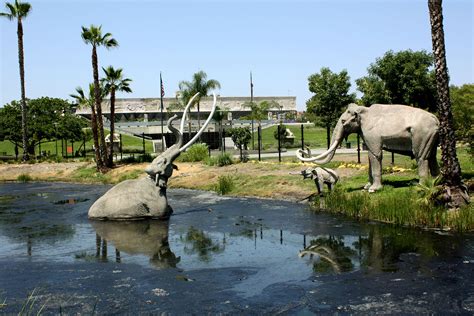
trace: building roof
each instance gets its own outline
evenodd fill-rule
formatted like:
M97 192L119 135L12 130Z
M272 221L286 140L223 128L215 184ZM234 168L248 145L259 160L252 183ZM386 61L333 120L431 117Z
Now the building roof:
M156 113L160 112L160 98L120 98L115 100L115 114L141 113ZM221 108L233 112L247 112L251 109L241 106L246 102L250 102L250 97L223 97L217 96L217 105ZM279 104L281 108L275 108L274 111L296 111L296 96L270 96L268 97L254 97L254 102L258 103L262 101L275 101ZM205 97L200 99L200 112L210 112L213 100L212 97ZM110 99L105 99L102 103L102 110L103 114L110 114ZM166 112L168 107L174 103L176 103L176 98L163 98L164 112ZM85 107L76 109L76 114L90 114L90 107ZM174 110L173 112L182 112L182 110Z

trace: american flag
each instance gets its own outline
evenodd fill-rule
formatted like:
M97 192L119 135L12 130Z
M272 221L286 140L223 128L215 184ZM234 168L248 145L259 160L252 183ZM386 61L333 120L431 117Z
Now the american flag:
M160 72L160 81L161 93L161 97L164 97L165 96L165 92L162 79L161 74Z

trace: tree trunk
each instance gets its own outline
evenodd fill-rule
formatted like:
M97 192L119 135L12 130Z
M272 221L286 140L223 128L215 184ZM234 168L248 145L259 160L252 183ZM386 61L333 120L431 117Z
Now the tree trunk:
M449 89L449 81L445 50L442 7L442 0L428 0L431 28L433 52L435 61L435 68L437 91L437 103L440 125L439 134L442 153L442 172L445 189L445 201L448 206L453 207L457 207L469 201L466 199L467 193L465 188L462 184L461 177L461 170L456 151L456 141L454 132Z
M21 110L22 120L21 124L22 128L22 131L23 161L27 161L30 159L29 154L29 150L27 132L27 108L25 88L24 62L23 39L23 29L22 25L21 18L18 18L17 30L18 40L18 50L19 66L21 89Z
M110 93L110 141L108 149L108 153L107 166L109 168L113 167L113 155L114 135L114 126L115 116L114 118L115 112L115 89L116 88L112 87Z
M91 125L93 137L94 148L94 152L96 161L96 166L98 172L102 169L102 164L100 155L99 144L96 115L94 104L91 104Z
M99 156L100 160L97 161L99 171L104 171L104 162L107 158L105 146L105 139L103 123L101 105L101 94L99 82L98 67L98 61L96 49L96 45L93 46L92 55L93 78L94 80L94 96L96 115L97 128L99 141Z

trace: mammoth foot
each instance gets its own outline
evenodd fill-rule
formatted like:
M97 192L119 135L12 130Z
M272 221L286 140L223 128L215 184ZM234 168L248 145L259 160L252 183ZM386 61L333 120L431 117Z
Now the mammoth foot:
M364 190L367 190L369 193L373 193L381 189L382 189L382 185L378 184L373 184L369 183L364 186Z

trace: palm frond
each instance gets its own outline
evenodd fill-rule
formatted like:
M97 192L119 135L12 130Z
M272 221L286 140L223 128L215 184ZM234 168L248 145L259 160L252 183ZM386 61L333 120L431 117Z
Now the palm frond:
M21 18L23 18L27 16L30 12L32 7L30 3L24 2L19 2L17 7L18 15Z

